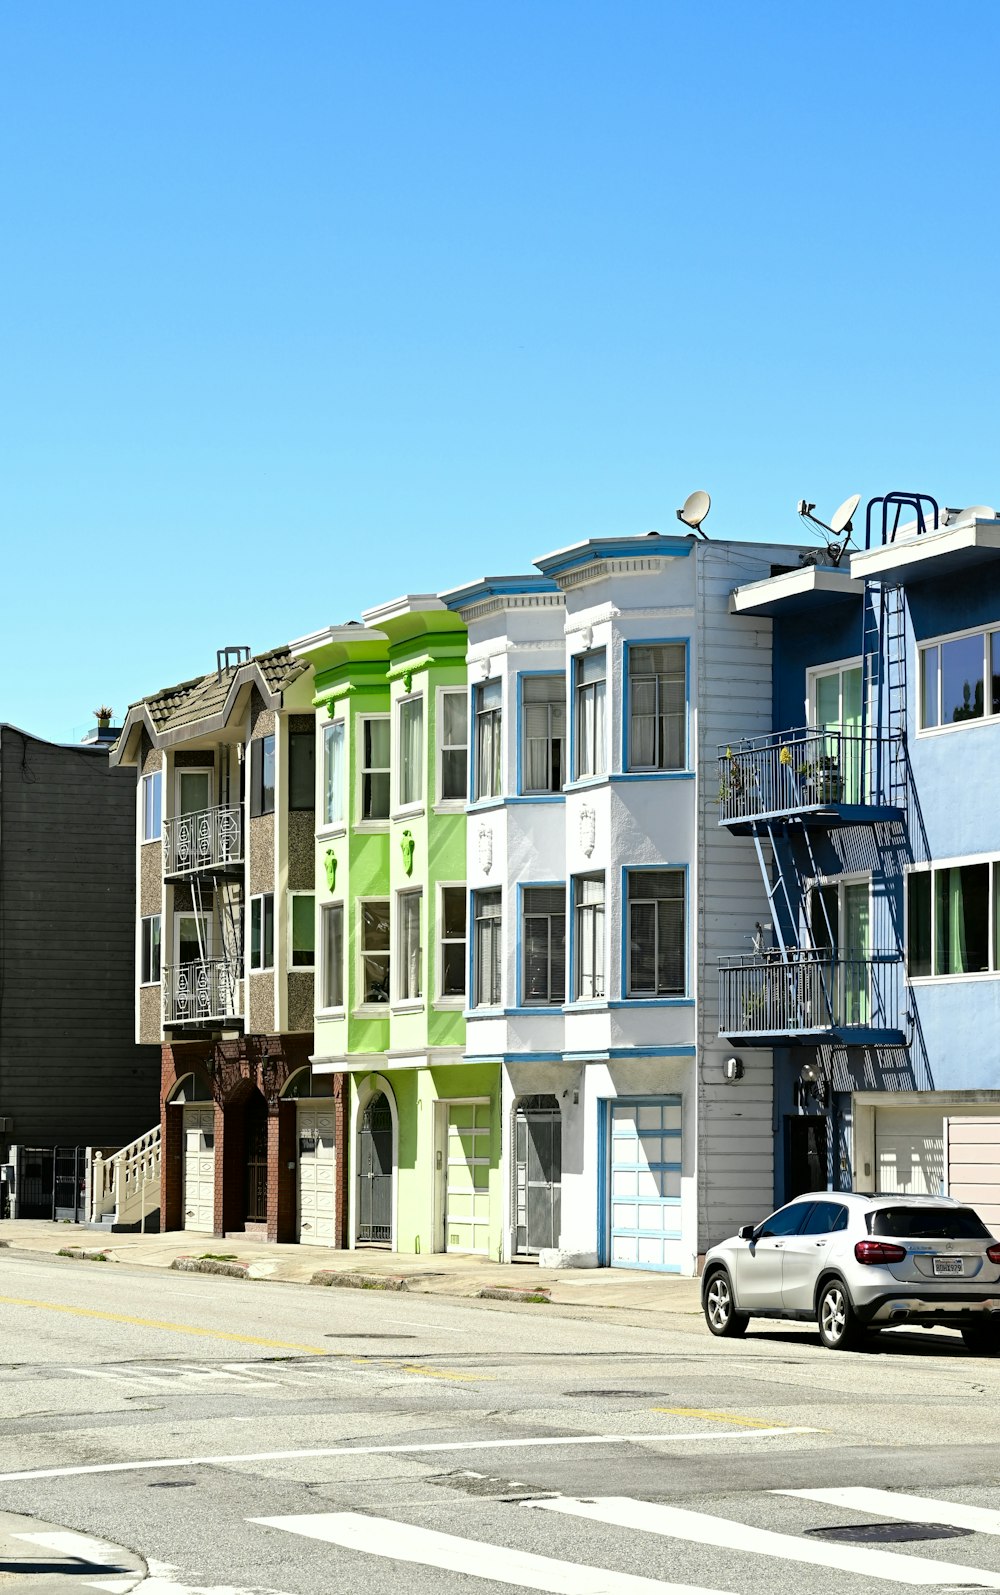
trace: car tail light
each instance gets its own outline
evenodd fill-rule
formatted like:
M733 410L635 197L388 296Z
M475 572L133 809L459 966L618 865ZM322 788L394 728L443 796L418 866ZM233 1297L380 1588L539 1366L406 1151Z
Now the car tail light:
M857 1261L863 1264L896 1263L904 1261L907 1255L905 1247L887 1242L871 1240L863 1240L856 1243L854 1250Z
M1000 1264L1000 1243L995 1243L987 1248L986 1255L989 1260L995 1264Z

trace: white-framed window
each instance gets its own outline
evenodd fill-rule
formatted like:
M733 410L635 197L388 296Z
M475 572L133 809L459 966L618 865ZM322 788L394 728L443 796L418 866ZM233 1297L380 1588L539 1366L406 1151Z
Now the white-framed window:
M160 840L162 832L162 771L157 770L142 777L142 842Z
M312 892L295 892L289 893L289 969L313 969L315 965L315 896Z
M439 997L444 1001L464 998L466 991L467 919L467 893L465 885L440 885L439 892Z
M474 998L476 1007L500 1007L503 999L502 907L501 891L497 890L478 891L473 894L474 934Z
M606 996L605 971L605 882L603 874L575 877L573 884L574 924L574 998L583 1001L601 999Z
M527 794L561 793L566 774L565 755L566 727L566 674L561 673L524 675L520 679L522 734L522 792Z
M578 656L574 661L574 727L575 757L574 780L604 775L607 771L606 690L606 650L600 649Z
M682 869L642 870L627 870L627 995L638 998L679 997L686 994L685 874Z
M907 873L907 973L910 978L961 976L1000 971L1000 859L965 860Z
M360 991L362 1005L388 1003L390 999L390 904L387 899L369 899L358 903L359 921Z
M157 914L143 917L141 923L140 983L144 985L157 984L161 983L161 916Z
M565 924L566 890L564 884L550 886L524 886L521 896L522 922L522 1001L525 1006L561 1005L565 1000Z
M480 684L474 690L475 746L475 799L479 800L500 796L502 788L502 684L498 679Z
M423 799L423 695L414 695L400 701L398 705L398 747L399 753L398 800L401 807L416 805Z
M321 1000L324 1009L338 1009L344 1007L344 905L340 902L323 904L320 917L321 933L322 980Z
M205 811L212 806L213 769L207 768L184 768L176 770L176 799L178 815L189 815Z
M212 956L212 925L210 917L206 913L183 912L174 914L174 942L176 953L176 964L181 965L199 963Z
M254 895L250 900L250 925L251 931L250 970L256 972L273 969L274 963L274 893Z
M980 628L944 637L920 646L919 730L927 730L972 722L1000 714L1000 628Z
M388 819L390 805L390 761L391 721L387 715L361 717L361 822Z
M422 966L421 920L422 891L418 889L399 892L397 899L398 933L397 941L398 955L395 961L398 981L398 997L401 1002L418 1001L423 995Z
M438 801L443 802L465 803L468 793L468 694L465 688L457 689L440 689L438 699L438 744L439 762Z
M345 822L345 767L346 725L344 719L338 719L323 727L323 823L328 826L341 825Z
M626 647L629 730L629 769L633 771L671 771L685 769L687 757L687 651L685 642L668 643L631 643Z

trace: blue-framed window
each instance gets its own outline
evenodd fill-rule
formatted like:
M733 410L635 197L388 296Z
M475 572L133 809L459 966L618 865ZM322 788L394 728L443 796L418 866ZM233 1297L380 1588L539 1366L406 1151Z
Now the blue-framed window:
M525 795L561 792L566 776L566 684L565 673L525 674L520 677L521 711L521 790Z
M687 768L687 646L681 642L629 643L625 649L627 680L627 768L631 771L672 771Z
M634 998L658 998L683 997L686 993L686 882L684 869L638 869L626 871L627 933L626 980L627 996Z
M574 877L572 894L573 910L573 998L579 1001L599 1000L606 997L605 881L603 873Z
M472 989L474 1006L496 1008L502 1005L503 995L502 897L500 889L473 892L473 980Z
M606 650L602 648L579 656L574 661L573 726L574 758L573 779L582 779L606 775L608 765L606 711L607 659Z
M502 786L502 683L498 680L484 682L474 688L475 749L473 799L479 800L501 796Z
M521 895L522 988L521 999L525 1006L558 1006L565 1002L566 893L564 884L523 887Z

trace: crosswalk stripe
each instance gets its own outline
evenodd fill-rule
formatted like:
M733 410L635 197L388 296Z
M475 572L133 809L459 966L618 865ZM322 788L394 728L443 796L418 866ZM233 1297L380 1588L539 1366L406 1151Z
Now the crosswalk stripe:
M954 1583L1000 1589L1000 1574L946 1561L847 1544L822 1541L769 1530L691 1510L614 1497L585 1500L561 1497L523 1503L531 1509L549 1511L740 1552L748 1552L880 1578L912 1586Z
M966 1504L939 1500L918 1495L865 1487L843 1487L837 1488L774 1490L772 1494L797 1497L835 1506L882 1514L907 1522L920 1523L938 1523L995 1535L1000 1534L1000 1511Z
M387 1559L412 1563L555 1595L727 1595L707 1587L662 1582L640 1576L588 1566L438 1532L388 1519L347 1512L310 1514L249 1519L255 1523Z

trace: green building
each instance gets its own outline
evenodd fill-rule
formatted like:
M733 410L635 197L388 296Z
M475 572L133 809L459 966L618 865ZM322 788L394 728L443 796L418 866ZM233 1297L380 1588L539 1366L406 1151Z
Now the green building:
M313 666L318 739L316 853L317 957L314 1072L343 1075L340 1191L347 1206L345 1231L349 1245L382 1245L407 1254L451 1250L499 1256L502 1218L499 1063L468 1065L463 1060L467 973L466 827L468 722L465 624L433 595L415 595L369 610L359 622L329 628L292 645Z

